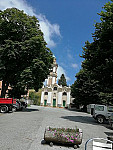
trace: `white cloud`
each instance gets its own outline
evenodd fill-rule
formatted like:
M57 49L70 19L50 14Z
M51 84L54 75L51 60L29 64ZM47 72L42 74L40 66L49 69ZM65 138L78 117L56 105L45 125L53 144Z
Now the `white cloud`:
M65 70L60 66L58 66L57 73L57 77L58 75L57 79L60 79L61 75L64 74L67 81L71 80L70 79L66 74Z
M32 16L35 15L33 8L27 4L28 3L24 0L4 0L0 1L0 10L5 10L5 9L14 7L20 9L20 10L24 10L25 14L26 12L27 14Z
M41 28L41 29L44 34L45 41L47 42L48 46L49 47L53 47L57 44L53 41L53 37L56 36L61 37L60 32L60 28L58 24L52 24L45 18L47 17L41 14L36 14L34 10L34 8L33 8L29 5L28 4L25 0L1 0L0 3L0 10L5 10L6 8L10 8L15 7L21 10L25 10L23 11L29 15L33 16L33 15L37 17L39 21Z
M44 34L44 37L46 41L50 47L53 47L57 44L52 40L52 36L53 37L56 35L60 37L61 37L60 32L60 28L58 24L52 24L48 21L44 15L41 14L36 17L39 19L41 28Z
M77 67L78 69L78 64L74 63L76 64L71 64L72 67L76 69Z

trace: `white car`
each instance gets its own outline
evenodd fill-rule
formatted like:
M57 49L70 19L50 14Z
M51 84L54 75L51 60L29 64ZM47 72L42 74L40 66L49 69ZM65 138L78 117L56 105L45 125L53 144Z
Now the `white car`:
M113 106L107 106L103 105L95 104L93 112L93 118L99 123L104 123L105 120L109 120L109 118L111 115L112 112L113 114Z

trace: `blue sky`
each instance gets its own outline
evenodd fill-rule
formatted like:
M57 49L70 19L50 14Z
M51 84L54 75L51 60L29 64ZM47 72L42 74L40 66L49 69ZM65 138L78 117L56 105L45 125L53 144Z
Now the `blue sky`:
M32 15L30 16L35 15L38 19L40 23L41 28L44 34L44 37L49 47L55 56L57 60L58 66L59 64L58 73L58 78L60 77L62 73L64 73L66 77L68 85L69 85L73 84L76 79L75 78L76 73L78 73L81 67L81 62L84 60L78 56L82 54L82 47L84 47L85 43L87 40L91 42L93 41L92 37L92 33L94 33L94 27L95 21L100 23L100 17L96 14L101 12L102 8L104 4L111 0L5 0L1 0L0 3L0 10L3 10L7 8L15 7L21 10L24 10L26 14Z

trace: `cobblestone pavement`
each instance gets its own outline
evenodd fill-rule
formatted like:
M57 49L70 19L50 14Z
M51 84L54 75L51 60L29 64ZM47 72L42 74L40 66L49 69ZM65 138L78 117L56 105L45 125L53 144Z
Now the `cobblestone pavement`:
M65 109L53 108L47 107L33 106L32 104L32 106L28 108L25 110L11 113L1 114L0 115L0 150L60 150L73 149L73 147L69 147L57 145L55 145L51 147L47 144L42 145L41 142L43 140L45 128L46 126L59 127L73 128L77 127L82 129L83 131L83 139L82 143L78 149L79 150L84 150L84 146L86 141L90 138L96 137L100 137L107 138L107 136L112 134L113 136L113 131L109 128L108 124L101 125L97 124L90 114L84 113L82 112L72 111ZM90 149L87 150L91 150L91 147Z

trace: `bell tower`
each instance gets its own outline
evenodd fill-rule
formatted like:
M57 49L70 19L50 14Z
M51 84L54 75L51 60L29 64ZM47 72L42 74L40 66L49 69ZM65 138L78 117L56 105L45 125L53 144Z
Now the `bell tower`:
M51 86L55 84L56 84L57 80L57 72L58 64L56 62L56 58L54 56L53 60L52 71L51 71L49 76L48 77L47 82L47 86Z

